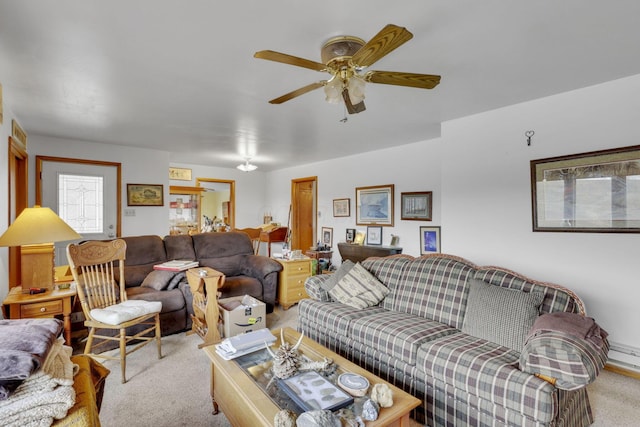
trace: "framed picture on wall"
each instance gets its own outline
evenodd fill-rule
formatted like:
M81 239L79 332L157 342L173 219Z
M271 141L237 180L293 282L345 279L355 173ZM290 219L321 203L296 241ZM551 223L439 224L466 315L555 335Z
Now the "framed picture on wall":
M163 185L147 184L127 184L127 202L128 206L164 206L163 197Z
M432 192L428 191L422 192L405 192L401 193L401 220L413 220L432 221Z
M420 254L422 255L432 253L439 253L441 249L440 248L440 226L434 227L421 226L420 229Z
M350 217L350 198L345 198L343 199L333 199L333 217Z
M394 226L394 184L377 186L356 188L356 225L369 225L390 226Z
M367 244L370 245L381 245L382 243L382 227L380 226L368 226L367 229Z

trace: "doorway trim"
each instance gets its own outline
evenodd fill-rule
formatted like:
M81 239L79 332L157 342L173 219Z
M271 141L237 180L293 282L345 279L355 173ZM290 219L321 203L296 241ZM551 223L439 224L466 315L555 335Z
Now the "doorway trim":
M235 229L235 180L229 180L209 178L196 178L196 187L200 187L202 182L213 183L229 184L230 194L229 196L230 200L230 213L229 211L230 224L229 225L232 230Z
M116 167L117 181L116 196L117 200L116 215L116 236L121 237L121 223L122 209L121 200L122 196L121 173L121 163L117 162L113 162L92 160L69 158L49 156L42 156L36 155L36 175L35 188L36 192L35 197L36 203L34 204L40 205L42 200L42 170L44 161L64 163L82 164L96 166Z
M28 205L28 154L25 145L17 139L9 136L8 143L8 224L11 224L17 217ZM20 247L9 247L8 258L9 288L20 285L21 271L21 256Z

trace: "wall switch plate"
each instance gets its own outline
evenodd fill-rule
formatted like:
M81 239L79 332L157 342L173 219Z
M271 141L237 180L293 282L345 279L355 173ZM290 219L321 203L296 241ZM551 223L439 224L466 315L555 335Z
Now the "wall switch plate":
M136 216L135 209L129 208L125 209L124 210L124 216L132 217Z

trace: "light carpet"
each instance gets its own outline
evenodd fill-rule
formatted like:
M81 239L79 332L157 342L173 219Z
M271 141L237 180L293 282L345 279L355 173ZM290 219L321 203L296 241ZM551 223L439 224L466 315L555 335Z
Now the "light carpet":
M137 427L192 426L231 427L224 414L213 415L209 393L210 385L210 363L203 351L196 347L202 342L199 336L181 333L162 338L163 359L158 360L155 345L149 345L127 357L127 383L121 385L118 361L104 361L104 365L113 372L107 379L100 417L103 427L119 427L125 425ZM605 370L588 389L595 418L594 427L631 426L640 426L640 381L610 372ZM284 311L279 307L271 314L267 315L267 327L271 329L288 326L296 328L297 305L288 310Z

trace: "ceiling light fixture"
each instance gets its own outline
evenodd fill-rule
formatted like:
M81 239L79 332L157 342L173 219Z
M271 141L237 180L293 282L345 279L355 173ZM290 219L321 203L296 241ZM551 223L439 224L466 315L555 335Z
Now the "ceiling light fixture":
M258 167L255 165L250 163L250 158L246 158L245 161L246 159L245 163L238 165L237 168L238 169L245 172L248 172L256 170Z

